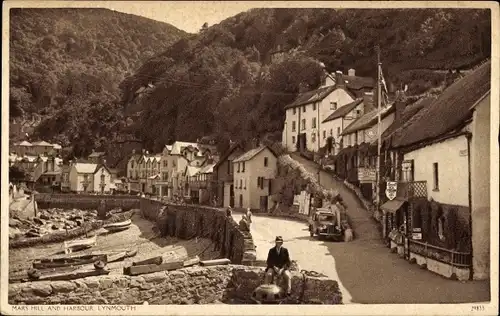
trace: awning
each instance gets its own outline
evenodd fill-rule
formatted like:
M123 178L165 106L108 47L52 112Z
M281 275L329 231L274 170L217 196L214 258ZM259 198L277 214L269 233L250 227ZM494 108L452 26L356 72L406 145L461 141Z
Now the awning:
M399 200L391 200L389 201L388 201L382 205L381 204L381 209L382 209L390 213L394 213L401 208L405 201Z

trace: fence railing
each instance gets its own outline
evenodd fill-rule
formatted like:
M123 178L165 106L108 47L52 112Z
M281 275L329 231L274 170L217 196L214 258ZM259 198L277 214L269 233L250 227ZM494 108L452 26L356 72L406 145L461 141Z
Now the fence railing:
M397 195L399 197L404 199L419 198L427 198L427 181L413 181L409 182L398 182Z
M465 252L460 252L436 246L423 242L416 241L409 239L409 249L410 251L428 258L457 267L463 268L467 268L471 266L472 261L472 257L471 253Z

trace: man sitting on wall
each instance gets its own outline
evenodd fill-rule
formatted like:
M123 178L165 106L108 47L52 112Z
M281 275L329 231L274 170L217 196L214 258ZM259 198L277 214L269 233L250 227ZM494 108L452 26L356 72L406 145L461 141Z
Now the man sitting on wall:
M283 244L283 240L281 236L277 236L275 240L276 245L269 250L267 261L267 266L266 270L265 283L268 284L272 283L273 278L281 276L285 279L286 283L286 294L290 296L291 290L291 276L289 270L291 262L288 250L282 246Z

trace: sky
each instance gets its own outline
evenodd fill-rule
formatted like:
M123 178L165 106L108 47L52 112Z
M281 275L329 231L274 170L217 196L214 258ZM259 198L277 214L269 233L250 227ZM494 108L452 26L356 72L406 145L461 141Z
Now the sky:
M197 33L206 21L209 26L216 24L227 18L255 7L258 7L258 2L239 2L235 1L227 2L216 1L196 2L189 1L177 2L162 2L140 1L128 2L124 5L119 3L108 2L105 6L110 9L126 13L138 15L159 21L168 23L180 29L190 33Z

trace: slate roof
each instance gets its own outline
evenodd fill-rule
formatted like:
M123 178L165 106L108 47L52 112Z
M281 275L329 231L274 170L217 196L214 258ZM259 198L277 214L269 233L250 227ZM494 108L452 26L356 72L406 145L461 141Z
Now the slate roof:
M89 174L89 173L93 174L96 170L98 165L94 163L75 163L74 165L77 172L78 173L82 173Z
M356 131L368 128L376 124L378 119L378 109L374 109L358 118L353 122L346 127L340 135L345 135L350 134ZM394 105L390 105L380 110L381 120L388 116L389 114L393 113L395 109Z
M394 147L402 147L433 140L438 137L454 131L463 126L465 122L472 117L471 107L491 89L491 61L489 60L444 90L442 94L424 110L420 111L414 118L402 126L402 127L395 136L393 143Z
M38 146L53 146L53 145L47 142L42 140L42 141L35 142L31 145Z
M373 78L365 77L351 76L343 75L343 78L345 85L334 85L320 88L312 91L308 91L300 94L295 100L295 101L289 104L284 107L285 110L291 108L320 101L322 100L336 89L343 89L354 97L359 95L358 90L365 88L371 88L375 86L375 81Z
M87 157L92 158L96 157L100 157L106 154L104 153L106 152L93 152Z
M338 118L343 117L346 115L360 104L365 99L361 98L358 98L352 102L340 107L326 118L322 123L326 122L331 121Z
M199 173L204 174L212 173L213 171L213 167L214 169L215 164L210 164L205 166L199 170Z
M231 156L238 148L242 150L244 150L243 149L242 145L239 142L232 144L230 147L219 160L215 165L214 168L216 168Z
M185 142L176 141L172 146L171 153L173 155L180 155L183 148L190 146L197 148L198 148L198 144L197 143Z
M240 162L242 162L250 160L261 152L266 148L270 150L272 154L276 156L276 155L272 149L268 146L260 146L260 147L252 149L246 152L233 161L233 163Z

